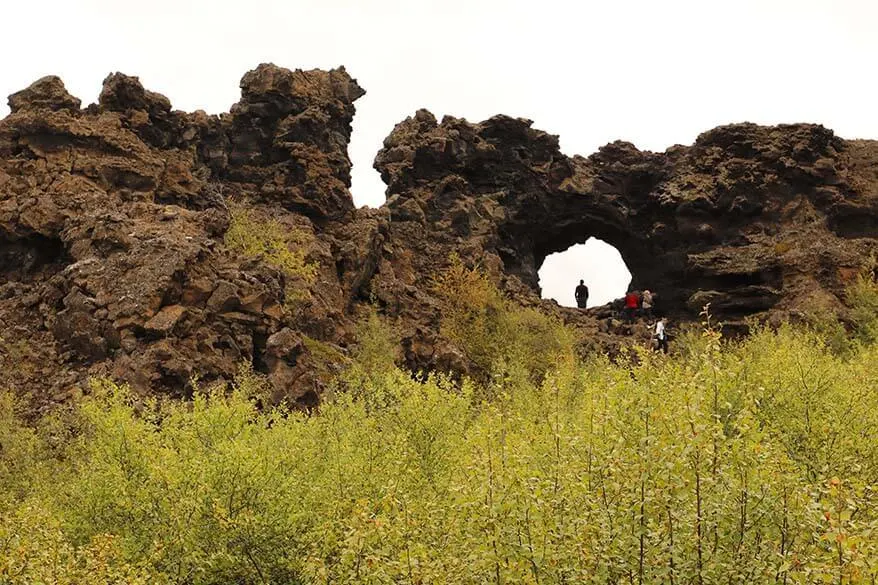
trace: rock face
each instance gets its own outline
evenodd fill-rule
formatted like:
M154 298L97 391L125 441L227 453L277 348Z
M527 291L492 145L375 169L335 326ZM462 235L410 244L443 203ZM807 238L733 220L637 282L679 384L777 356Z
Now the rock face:
M657 292L661 310L681 319L694 318L708 301L715 316L734 326L750 315L837 306L844 287L875 252L878 229L878 142L841 140L822 126L807 124L771 127L743 124L721 127L702 134L692 147L674 147L661 154L640 151L627 142L610 143L588 158L561 155L556 137L531 128L531 121L499 116L478 124L448 117L440 123L423 110L395 127L374 163L387 183L394 241L418 252L412 274L430 273L452 249L495 268L505 279L508 291L525 299L538 295L538 270L546 256L596 236L617 248L633 274L633 287Z
M350 167L347 151L354 101L364 93L344 70L295 72L264 64L241 79L242 100L221 117L174 112L167 97L145 90L136 78L116 73L106 78L99 102L81 111L58 78L44 78L10 98L11 114L0 123L0 357L0 382L53 401L84 385L89 376L110 375L140 387L178 394L186 392L194 375L207 379L230 378L243 362L265 371L268 340L294 321L300 334L339 344L345 333L344 309L351 294L334 262L349 240L336 238L354 220L355 210L348 190ZM295 314L285 308L286 276L261 259L229 249L222 241L230 222L229 205L234 200L303 234L306 256L319 270L307 294L311 302ZM309 374L307 352L299 345L280 357L291 364L277 380L277 394L312 403L319 388ZM359 265L357 250L346 250L350 266Z
M90 376L109 375L144 390L186 395L193 379L229 379L245 363L270 377L275 397L313 406L322 391L313 349L322 344L343 355L356 342L353 325L361 305L377 300L380 310L400 323L407 366L465 369L465 357L437 333L441 307L427 283L455 251L466 263L482 265L515 301L557 313L588 335L598 332L598 311L567 310L539 298L537 272L545 257L595 235L620 249L637 286L657 291L660 309L679 319L693 319L708 301L714 315L735 327L748 316L785 317L801 310L840 307L843 288L878 250L878 142L842 140L820 125L724 126L702 134L694 145L651 154L619 141L586 158L562 155L556 137L532 128L528 120L499 116L478 124L421 111L396 126L374 161L387 185L388 202L379 210L355 209L349 192L351 163L347 153L355 100L365 93L345 71L294 71L262 64L241 79L241 100L222 116L174 111L167 97L145 90L136 78L117 73L106 78L98 103L83 109L57 77L46 77L10 97L11 114L0 122L0 385L30 394L38 405L60 400L85 387ZM313 278L295 280L267 257L224 243L236 208L296 235L294 246L314 270Z

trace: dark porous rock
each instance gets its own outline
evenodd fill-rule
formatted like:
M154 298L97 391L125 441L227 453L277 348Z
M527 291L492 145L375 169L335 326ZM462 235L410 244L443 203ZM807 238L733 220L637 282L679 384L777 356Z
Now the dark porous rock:
M61 79L56 76L46 76L36 81L27 88L9 96L8 104L12 113L28 110L48 110L52 111L65 110L76 112L80 109L81 101L68 93Z
M163 308L143 325L147 333L163 336L169 335L180 321L186 312L186 308L180 305L171 305Z
M209 381L230 381L244 364L269 377L274 400L315 407L328 374L339 371L357 340L358 321L369 306L391 321L400 338L399 360L410 369L478 374L464 351L440 333L443 304L432 283L456 255L467 266L480 266L511 301L558 317L579 332L578 348L617 355L625 345L649 342L646 323L625 323L616 304L582 311L540 299L538 272L547 256L596 237L616 247L632 273L632 288L654 292L656 314L670 315L673 323L698 320L705 305L732 335L745 332L752 318L772 324L804 315L817 304L844 312L845 289L878 253L878 142L841 139L824 126L732 124L706 131L692 144L654 154L618 140L587 157L562 154L558 137L538 129L526 118L499 115L478 123L419 110L393 128L373 162L387 186L387 202L379 209L357 209L349 193L351 164L348 152L356 101L365 93L345 69L301 71L264 63L241 78L241 100L222 116L175 111L167 98L144 87L138 78L115 72L106 78L98 103L83 110L58 77L46 77L9 97L11 114L0 121L0 327L5 350L0 352L0 384L29 397L37 410L71 395L93 375L109 375L141 391L186 396L193 375ZM571 289L579 279L600 275L570 274Z

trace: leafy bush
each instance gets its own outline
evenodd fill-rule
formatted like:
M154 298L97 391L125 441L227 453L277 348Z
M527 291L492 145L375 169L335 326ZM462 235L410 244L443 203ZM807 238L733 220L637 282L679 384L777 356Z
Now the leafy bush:
M0 392L0 510L16 499L27 495L29 487L36 481L42 480L45 475L43 462L48 457L46 446L34 429L26 426L18 415L16 400L9 392Z
M536 380L542 379L556 364L573 359L574 336L561 322L535 309L522 308L508 301L482 270L467 268L457 255L451 255L449 266L434 279L433 288L443 301L442 310L441 333L460 346L477 367L485 374L507 374L512 369L520 368Z
M824 338L827 348L838 356L847 357L856 351L859 346L878 343L878 284L873 279L871 269L865 269L858 276L845 290L845 300L848 307L844 320L837 311L823 306L815 306L806 315L806 320L810 328Z
M861 273L847 291L847 301L850 306L850 316L853 323L857 339L862 342L871 344L878 342L878 285L872 277L871 271Z
M286 289L286 303L289 308L294 308L296 304L308 300L310 296L307 287L314 282L317 272L317 265L306 260L306 236L298 230L286 228L275 220L265 220L257 218L253 211L239 204L229 206L231 221L225 236L225 243L229 248L249 257L260 257L269 265L280 270L289 280Z
M634 364L616 365L597 357L585 363L563 361L536 382L532 376L494 376L489 394L470 382L455 383L440 376L419 380L387 363L372 362L369 375L349 377L350 391L338 394L313 416L283 410L259 411L252 397L261 393L259 377L243 375L232 393L204 390L191 403L139 401L124 388L103 382L78 406L78 435L62 447L52 447L48 436L17 421L11 401L0 401L0 479L5 496L0 513L0 583L158 583L196 585L228 583L682 583L705 584L794 583L874 583L878 575L878 346L865 344L844 360L827 352L822 336L785 327L777 331L760 330L743 343L723 347L711 330L692 342L686 355L668 359L645 351ZM507 339L510 369L529 348Z
M398 357L400 344L399 335L394 326L379 315L374 307L370 306L357 323L357 336L358 344L354 354L356 365L368 374L385 372L393 370Z

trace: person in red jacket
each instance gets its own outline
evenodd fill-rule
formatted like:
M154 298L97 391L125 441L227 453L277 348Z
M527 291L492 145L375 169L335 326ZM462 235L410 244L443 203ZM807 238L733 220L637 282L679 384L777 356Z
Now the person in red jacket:
M632 321L636 315L640 304L640 298L636 291L630 290L625 296L624 303L625 315L628 321Z

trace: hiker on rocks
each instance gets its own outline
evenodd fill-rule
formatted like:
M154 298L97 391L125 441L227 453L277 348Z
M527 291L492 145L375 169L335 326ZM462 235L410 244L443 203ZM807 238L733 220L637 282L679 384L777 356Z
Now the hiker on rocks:
M640 300L639 296L636 291L630 290L625 296L624 302L625 316L628 321L633 321L638 311Z
M641 305L642 313L646 318L651 319L653 312L654 302L653 298L653 294L648 290L644 290L641 296Z
M578 308L582 309L586 308L589 294L588 286L584 285L584 280L580 280L579 284L575 290L575 297L577 304Z
M663 317L657 321L655 327L655 338L657 341L657 349L660 349L664 354L668 354L668 339L666 329L667 321L667 317Z

